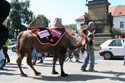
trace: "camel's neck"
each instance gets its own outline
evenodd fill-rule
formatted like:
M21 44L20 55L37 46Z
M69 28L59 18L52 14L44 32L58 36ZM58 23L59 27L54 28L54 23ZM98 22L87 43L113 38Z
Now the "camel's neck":
M70 40L69 45L69 49L73 50L74 49L78 48L82 46L81 42L82 38L81 36L74 36L76 37L69 35L72 37L69 37L69 42Z

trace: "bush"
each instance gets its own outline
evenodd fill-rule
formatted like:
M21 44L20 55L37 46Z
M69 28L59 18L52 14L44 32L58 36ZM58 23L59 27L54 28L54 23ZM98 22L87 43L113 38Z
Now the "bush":
M114 35L118 35L116 36L121 35L121 30L117 28L113 28L113 31Z

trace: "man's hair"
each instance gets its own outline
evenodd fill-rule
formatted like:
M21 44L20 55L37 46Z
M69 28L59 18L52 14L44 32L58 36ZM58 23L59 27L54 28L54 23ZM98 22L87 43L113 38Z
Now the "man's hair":
M90 27L95 23L91 21L90 21L88 24L89 28Z

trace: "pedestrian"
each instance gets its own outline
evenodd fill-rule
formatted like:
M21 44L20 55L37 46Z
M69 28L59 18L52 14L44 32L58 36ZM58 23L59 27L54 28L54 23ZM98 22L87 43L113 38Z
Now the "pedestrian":
M1 49L0 52L0 70L1 70L5 69L3 68L4 66L5 54L4 56L3 49Z
M3 25L3 23L9 14L10 10L10 4L5 0L0 0L0 48L1 50L3 46L7 40L9 36L8 32L8 28Z
M9 38L8 39L3 47L3 52L5 56L4 66L6 63L10 63L10 59L8 53L8 47L10 43ZM6 62L6 60L7 60L7 61Z
M45 57L45 54L43 53L36 53L36 62L37 60L37 59L41 61L38 63L43 63L43 57Z
M34 66L36 63L36 52L35 47L32 52L32 62Z
M83 71L87 71L89 70L86 70L87 65L88 65L90 59L89 71L91 72L96 72L98 71L94 70L94 65L95 61L94 52L93 43L92 45L86 44L85 48L86 46L86 52L87 54L84 59L82 64L81 69ZM94 24L91 20L91 23L90 21L88 25L90 29L94 28Z
M68 49L67 52L69 53L67 61L68 60L72 62L74 61L70 60L74 57L73 56L75 57L77 63L78 61L80 64L79 57L78 58L79 54L79 53L74 52L76 51L72 51Z
M125 67L125 38L123 39L124 47L124 64L123 64Z
M35 65L38 58L40 61L39 63L43 63L43 57L45 57L45 54L41 53L43 54L39 53L37 53L35 49L35 47L32 52L32 61L33 59L32 64Z

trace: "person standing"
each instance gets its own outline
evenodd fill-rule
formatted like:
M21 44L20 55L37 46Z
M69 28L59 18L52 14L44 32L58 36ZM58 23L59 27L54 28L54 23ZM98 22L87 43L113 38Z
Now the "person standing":
M33 62L32 62L34 66L36 63L36 52L35 47L32 52L32 58Z
M0 0L0 48L1 50L3 46L7 40L9 36L8 32L9 32L8 28L3 25L3 23L9 14L11 6L10 5L6 0Z
M98 71L94 70L95 56L94 58L94 50L93 46L95 46L93 44L89 45L91 44L86 44L86 51L87 55L86 55L82 64L81 69L83 71L87 71L86 68L89 62L90 59L89 71L92 72L96 72ZM94 28L94 24L91 20L91 22L89 22L88 26L90 29Z
M4 65L7 63L10 63L10 59L8 53L8 47L10 43L9 38L8 39L3 47L3 52L5 56ZM6 62L6 60L7 60L7 61Z
M4 66L5 54L4 56L3 49L1 49L0 52L0 70L1 70L5 69L3 68Z
M125 38L123 39L124 47L124 64L123 64L125 67Z

